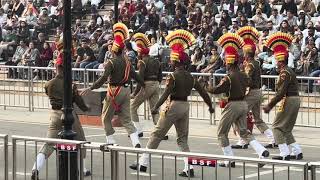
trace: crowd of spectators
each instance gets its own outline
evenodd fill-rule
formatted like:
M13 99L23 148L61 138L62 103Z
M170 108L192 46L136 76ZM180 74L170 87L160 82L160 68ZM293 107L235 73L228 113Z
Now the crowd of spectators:
M318 77L320 73L319 63L320 31L320 2L315 0L204 0L125 0L120 2L119 9L119 20L128 26L131 35L137 32L146 33L152 45L150 54L159 58L163 64L165 68L169 68L168 59L170 51L164 37L171 31L177 29L185 29L191 32L196 37L197 43L189 52L190 58L190 71L208 73L226 73L223 53L216 43L219 37L226 32L236 32L240 27L249 25L257 28L261 33L257 49L257 57L261 62L261 68L264 75L277 75L276 63L271 51L264 46L264 42L269 35L278 31L289 33L295 37L290 49L289 58L289 65L298 75ZM52 66L51 60L55 59L57 55L57 44L62 33L61 26L63 19L62 0L4 0L0 12L0 26L2 30L0 49L0 55L8 65L15 65ZM110 49L112 42L112 26L114 22L114 10L109 10L107 14L100 15L98 10L107 2L103 0L72 0L73 22L74 67L92 69L103 68L105 63L113 57ZM131 44L127 41L127 54L133 65L137 64L137 56ZM83 20L83 12L90 14L90 19ZM309 81L310 85L306 91L312 92L313 81ZM54 36L53 42L48 43L49 34ZM9 76L14 76L16 72L10 71ZM35 79L42 74L35 72Z

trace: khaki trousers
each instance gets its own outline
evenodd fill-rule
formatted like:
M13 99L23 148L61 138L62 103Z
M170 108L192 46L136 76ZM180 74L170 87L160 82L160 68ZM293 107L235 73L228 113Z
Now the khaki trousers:
M185 101L171 101L168 109L164 116L160 118L151 135L147 144L147 148L152 149L157 149L160 143L163 138L167 133L172 126L173 125L175 126L177 135L177 143L181 151L187 152L191 151L190 150L188 143L189 123L189 103Z
M226 106L222 112L222 117L219 123L217 132L218 136L218 140L221 147L225 147L229 146L230 142L229 144L228 134L233 123L235 123L238 128L239 128L240 136L246 143L248 143L254 139L253 137L247 129L247 121L246 116L247 118L248 107L246 102L244 101L230 101Z
M131 120L134 122L139 122L139 119L137 111L140 105L148 99L149 107L151 110L156 104L159 99L159 82L157 81L145 81L145 88L141 88L137 95L135 97L131 102L130 109L131 116ZM153 114L152 117L154 124L157 124L159 117L159 115L157 114Z
M133 124L130 117L130 89L127 87L122 87L119 94L115 97L115 100L117 104L121 106L121 111L117 113L121 122L123 126L127 130L128 134L136 133L136 129ZM112 103L112 99L107 93L107 95L103 102L103 106L101 118L107 136L111 135L115 133L115 131L112 126L111 122L114 116L115 110Z
M297 96L290 96L282 100L283 110L280 106L281 111L277 113L276 117L273 123L272 122L273 133L277 144L283 144L285 143L289 145L295 142L296 142L294 137L292 133L292 131L296 122L296 119L299 111L300 105L300 98Z
M248 105L248 109L249 111L251 110L253 114L254 118L254 123L256 126L260 131L262 133L268 129L269 129L265 122L261 119L260 112L260 108L262 101L262 94L261 90L257 89L253 89L255 90L250 90L248 94L245 98L245 102L246 101Z
M61 110L51 110L50 115L50 122L47 134L47 138L59 138L58 135L59 132L63 130L63 126L61 118L63 114L63 111ZM73 113L74 120L73 127L73 131L77 132L76 133L76 137L73 139L81 141L86 141L85 135L82 127L78 117L75 113L74 111ZM47 158L51 155L54 150L54 144L47 143L43 145L40 151L40 153L41 153L45 154L46 158ZM83 158L87 157L86 156L86 152L85 148L82 152Z

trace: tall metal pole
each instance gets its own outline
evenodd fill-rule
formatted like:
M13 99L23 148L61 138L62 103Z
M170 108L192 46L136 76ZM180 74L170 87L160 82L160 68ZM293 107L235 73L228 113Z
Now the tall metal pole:
M72 126L74 122L74 118L72 112L73 111L72 104L72 69L71 65L72 61L72 47L71 16L71 0L64 0L63 3L64 25L63 32L63 50L64 82L64 91L63 110L64 114L62 120L64 128L62 132L60 132L60 137L63 139L67 139L71 140L75 137L76 133L72 131ZM59 151L59 180L78 180L77 152Z
M114 16L115 20L114 18L115 22L116 23L117 23L119 19L119 9L118 4L119 6L119 0L114 0Z

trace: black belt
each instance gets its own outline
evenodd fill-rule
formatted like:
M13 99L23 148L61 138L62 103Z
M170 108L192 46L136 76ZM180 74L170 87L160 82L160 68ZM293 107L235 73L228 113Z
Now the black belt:
M285 96L289 96L287 97L292 96L299 96L299 93L295 92L289 92L285 94L287 95Z
M52 109L55 110L61 110L62 108L62 106L58 105L52 105Z
M111 86L120 86L127 87L130 85L127 83L110 83Z
M239 97L241 98L231 98L233 99L229 98L228 101L228 102L233 101L243 101L244 99L244 97Z
M175 97L171 96L170 99L172 101L187 101L187 97Z

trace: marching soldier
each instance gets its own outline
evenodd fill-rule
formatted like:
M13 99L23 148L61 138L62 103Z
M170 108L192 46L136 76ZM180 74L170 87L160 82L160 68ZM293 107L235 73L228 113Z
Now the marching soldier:
M87 94L91 90L99 88L109 79L108 90L107 95L103 102L102 119L106 135L107 144L114 144L115 142L113 135L115 131L112 126L111 121L116 111L122 124L126 129L131 139L133 147L140 148L141 146L138 138L138 134L136 129L131 120L130 115L130 88L128 87L131 78L135 79L143 88L144 86L143 81L135 72L131 64L123 55L124 42L128 37L129 35L127 27L122 23L117 23L113 26L114 36L114 40L112 48L112 52L114 53L114 58L108 61L106 65L105 70L102 76L89 88L88 88L81 93L83 95Z
M162 80L162 74L161 65L158 59L149 56L149 51L150 43L148 39L145 34L140 33L136 33L131 39L135 42L137 46L138 56L139 59L138 64L139 73L140 77L144 79L145 88L141 88L138 84L133 94L134 99L131 101L130 110L131 114L131 118L139 134L139 137L143 137L142 127L140 123L137 111L139 107L144 101L148 100L150 109L152 109L155 105L159 99L159 84ZM153 123L156 125L159 118L159 114L152 114ZM166 140L168 137L166 135Z
M262 101L262 93L260 89L261 87L261 75L260 62L254 59L255 55L256 48L255 44L257 44L259 39L259 33L254 27L246 26L239 29L236 33L241 37L242 37L245 44L242 49L243 49L244 59L244 69L249 78L249 91L245 98L246 103L247 102L249 111L251 110L253 114L254 118L254 123L261 133L265 135L270 141L269 145L264 146L267 148L271 148L275 147L274 139L272 131L268 127L265 122L261 119L260 114L260 108ZM236 145L230 146L235 149L247 149L249 144L245 144L241 137Z
M241 72L237 64L238 62L238 52L242 47L244 43L241 37L236 34L228 33L219 38L218 42L222 47L224 49L224 53L226 65L229 74L224 77L216 87L209 86L208 90L210 93L217 94L226 93L228 98L228 102L222 113L222 117L219 123L218 128L218 139L219 143L222 148L224 155L229 156L233 156L233 152L229 143L228 134L233 122L239 126L240 136L246 143L251 145L255 151L256 151L260 158L264 158L269 156L269 152L256 140L254 138L247 129L247 124L246 118L248 110L247 104L245 100L245 96L246 90L248 86L248 78L245 73ZM219 163L220 166L224 167L228 166L235 167L235 163L223 162L225 163Z
M170 57L172 64L175 68L174 73L167 76L167 85L165 91L157 103L152 110L153 115L158 113L158 109L166 100L170 96L169 104L166 108L163 116L161 116L157 124L150 137L146 148L151 149L156 149L173 124L175 126L177 134L177 143L181 151L186 152L190 151L188 143L189 123L189 104L186 100L190 94L192 89L195 88L203 98L205 102L209 107L210 114L214 111L212 107L211 101L207 93L202 88L199 83L185 68L185 62L188 58L184 50L194 44L195 40L192 34L184 30L176 30L167 36L166 39L172 50ZM146 172L149 161L149 154L143 154L140 158L138 164L131 165L130 168L134 170L139 170L142 172ZM194 171L192 166L190 166L190 171L188 171L188 158L184 158L184 170L178 175L185 177L194 177Z
M60 53L55 63L56 71L56 76L45 84L45 92L49 98L52 109L50 113L50 123L47 135L47 138L59 138L58 133L63 130L63 125L61 117L62 117L63 113L62 109L63 105L64 88L63 67L63 55L64 54ZM54 150L54 144L49 144L45 143L42 147L37 157L36 162L33 166L31 180L38 180L39 173L40 169L44 166L45 159L48 159ZM74 121L73 126L73 130L77 133L75 139L81 141L86 141L84 133L81 124L77 115L73 112ZM84 102L82 98L78 93L76 85L73 85L73 101L81 110L85 112L90 110L88 106ZM84 167L83 172L85 176L91 175L91 172L85 168L85 164ZM58 46L61 51L63 46L63 42L61 41ZM86 149L82 153L84 159L86 156Z
M272 159L283 160L287 160L294 159L298 160L303 159L303 155L301 147L297 144L294 137L292 133L296 120L300 106L300 100L298 90L298 83L295 72L287 66L288 60L288 48L292 41L293 37L288 34L279 32L272 35L267 39L266 44L273 52L275 57L277 61L277 66L279 73L279 80L278 80L276 93L269 103L263 109L265 113L269 113L272 108L275 107L278 102L280 102L280 106L276 115L276 117L272 125L275 140L278 145L280 151L280 155L272 158ZM293 155L290 155L289 145L292 149Z

